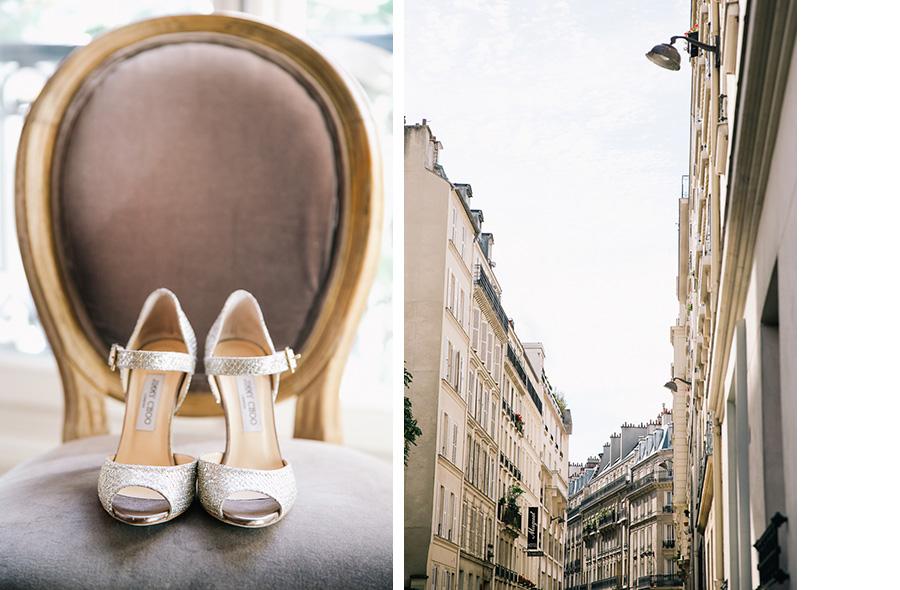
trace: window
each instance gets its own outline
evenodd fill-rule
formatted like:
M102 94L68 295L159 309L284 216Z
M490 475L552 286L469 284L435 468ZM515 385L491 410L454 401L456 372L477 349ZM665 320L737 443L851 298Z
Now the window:
M447 524L448 529L447 534L447 539L453 542L453 528L455 517L455 496L452 492L450 493L449 518Z
M439 491L437 511L438 515L438 521L437 532L438 536L442 536L444 528L445 516L445 490L442 484Z
M454 204L451 208L451 223L449 239L455 246L457 243L457 222L458 214Z
M494 364L492 372L495 381L499 382L500 378L501 368L501 346L498 342L495 346L494 359Z
M454 423L453 425L452 446L451 456L451 460L456 466L457 452L458 428L458 425Z
M468 520L470 511L467 499L463 504L461 518L461 533L459 543L466 550L468 546L468 532L470 529Z
M498 413L497 408L497 402L492 400L491 407L491 420L490 433L492 437L496 437L496 433L497 413Z
M446 411L443 415L442 430L441 449L440 453L446 457L447 455L448 439L449 417Z
M474 453L473 452L473 441L471 435L467 435L466 448L467 456L465 474L466 477L470 482L472 478Z
M448 340L447 343L446 356L444 360L445 367L444 378L457 392L461 382L462 372L461 352L453 346L452 342Z

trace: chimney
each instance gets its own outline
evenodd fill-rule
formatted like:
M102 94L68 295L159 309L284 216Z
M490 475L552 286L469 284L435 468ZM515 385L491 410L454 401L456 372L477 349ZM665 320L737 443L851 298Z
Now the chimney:
M611 435L609 444L610 446L610 465L621 459L622 454L621 451L622 450L621 443L622 442L621 435L617 433Z
M601 471L611 464L610 458L612 454L610 448L610 443L608 442L603 444L603 451L600 456L600 462L598 466L600 471Z
M633 450L643 436L647 433L647 429L641 425L635 425L626 423L622 425L621 429L622 433L622 450L621 455L624 457Z
M479 235L479 241L481 249L485 257L490 265L493 266L492 252L492 248L494 243L493 234L491 233L484 233L484 232Z
M538 342L522 343L526 355L535 372L539 379L543 372L545 355L544 349L542 343Z

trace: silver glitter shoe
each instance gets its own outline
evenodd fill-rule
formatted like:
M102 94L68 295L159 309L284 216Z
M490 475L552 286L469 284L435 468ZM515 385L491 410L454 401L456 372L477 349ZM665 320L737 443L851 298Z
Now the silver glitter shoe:
M201 503L211 515L228 524L251 528L265 527L281 520L291 508L296 497L296 487L292 467L282 458L276 434L274 408L281 372L296 370L298 357L290 348L276 352L257 301L250 293L240 290L231 294L210 331L206 341L205 368L213 395L224 409L227 436L225 452L200 456L198 467L198 487Z
M173 416L186 396L195 365L196 341L193 331L175 295L167 289L159 289L148 295L126 348L113 344L109 357L110 370L120 370L125 397L126 408L119 445L115 455L107 458L101 469L98 482L98 496L103 507L113 518L131 525L143 526L162 523L174 518L188 508L194 497L196 481L196 458L173 453L171 442Z

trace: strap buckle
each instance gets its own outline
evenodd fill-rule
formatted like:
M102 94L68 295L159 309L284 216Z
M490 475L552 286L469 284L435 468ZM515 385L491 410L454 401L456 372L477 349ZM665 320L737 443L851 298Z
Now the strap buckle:
M287 362L288 368L292 374L295 373L298 365L297 361L300 359L301 355L299 354L295 354L293 350L289 347L285 347L284 352Z
M111 371L115 371L116 369L118 354L119 350L123 348L117 344L113 344L110 349L107 363Z

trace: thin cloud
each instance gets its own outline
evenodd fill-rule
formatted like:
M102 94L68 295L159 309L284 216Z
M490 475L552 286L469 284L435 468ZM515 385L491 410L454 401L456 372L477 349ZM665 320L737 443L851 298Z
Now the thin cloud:
M551 383L566 393L576 424L569 451L574 461L598 452L604 440L623 422L652 418L671 397L661 386L667 378L672 355L667 332L675 316L675 218L682 174L687 173L689 73L662 71L642 56L651 45L688 28L689 4L684 0L668 4L616 1L498 2L455 0L443 3L408 3L406 10L406 100L408 121L427 119L445 147L442 160L452 180L472 183L478 208L484 209L486 228L496 234L495 256L506 308L522 339L544 341Z

